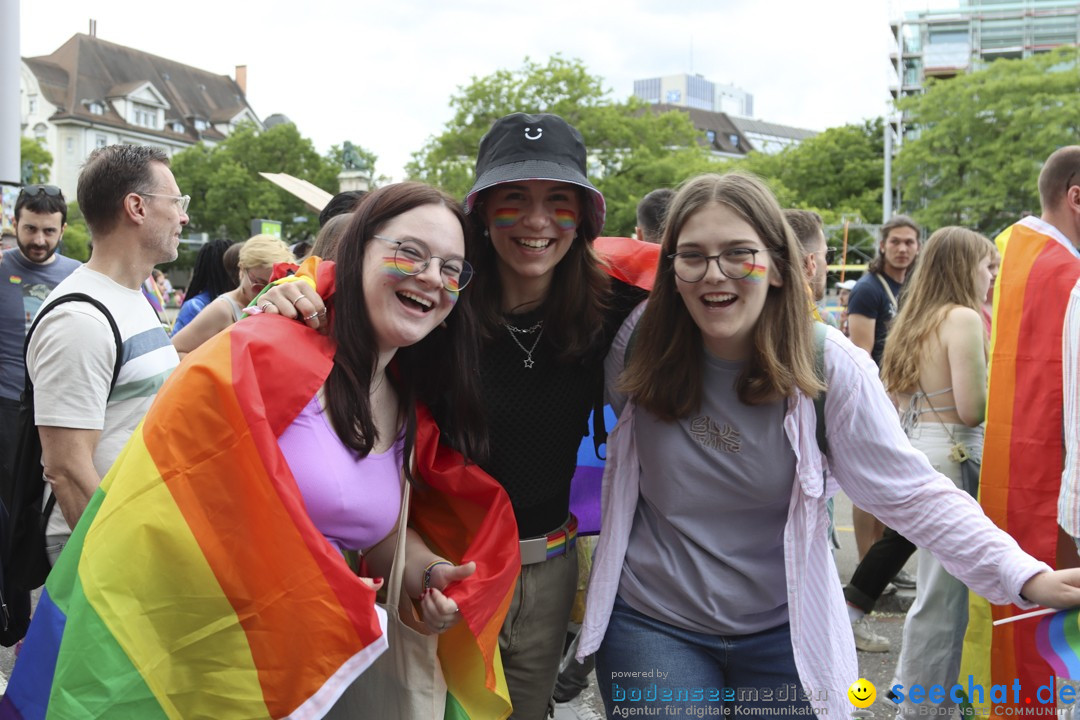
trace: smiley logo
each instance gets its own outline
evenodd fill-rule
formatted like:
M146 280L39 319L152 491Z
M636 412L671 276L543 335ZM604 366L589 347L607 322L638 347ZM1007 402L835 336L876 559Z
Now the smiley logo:
M851 703L858 708L867 708L876 700L876 689L874 685L864 678L861 678L849 687L848 696Z
M530 140L539 140L542 136L543 128L539 127L535 128L535 135L530 134L534 129L530 127L525 127L524 132L525 139Z

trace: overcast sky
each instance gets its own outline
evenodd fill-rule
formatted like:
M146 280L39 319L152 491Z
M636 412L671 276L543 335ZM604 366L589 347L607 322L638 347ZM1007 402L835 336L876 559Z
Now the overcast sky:
M257 4L199 0L169 4L106 0L21 0L21 56L49 55L75 33L87 32L89 18L97 19L97 37L218 73L232 75L237 64L248 66L248 100L260 118L283 112L323 151L348 139L378 154L377 172L401 179L404 163L451 117L447 101L459 86L501 68L518 68L526 56L541 62L556 53L583 60L590 72L603 78L615 99L631 95L633 79L694 71L717 83L733 84L753 94L755 115L761 119L818 130L881 115L888 103L890 34L887 21L900 7L898 0L831 0L819 4L802 0L552 0L545 2L367 0L264 0ZM928 0L910 0L903 6L926 5Z

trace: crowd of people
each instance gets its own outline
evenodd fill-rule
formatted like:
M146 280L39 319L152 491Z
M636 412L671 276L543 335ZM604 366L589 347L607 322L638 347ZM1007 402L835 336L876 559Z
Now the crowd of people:
M821 322L832 251L817 213L782 208L762 180L738 173L699 176L641 198L636 236L625 245L656 268L649 290L627 281L596 247L607 215L604 196L589 179L582 133L556 115L515 113L495 121L479 145L473 186L463 199L412 181L337 197L323 213L311 257L300 264L281 240L258 235L239 245L214 240L202 248L170 339L143 290L156 265L174 259L189 205L160 150L115 145L93 151L79 177L78 200L94 239L91 259L83 266L55 253L67 219L64 199L55 186L24 187L15 210L18 247L4 253L0 289L0 459L9 464L24 372L32 381L45 484L56 500L45 531L54 572L76 572L105 501L139 478L139 449L162 432L164 411L256 381L274 391L199 412L242 414L273 489L287 494L299 527L311 527L334 572L351 567L341 592L373 617L376 594L397 567L406 601L432 636L476 634L489 674L469 678L507 701L506 717L538 720L578 689L592 665L609 718L649 681L661 690L654 703L681 717L700 705L744 712L851 712L847 689L859 677L855 652L889 649L865 621L889 582L917 587L895 676L898 684L949 685L959 676L970 589L993 603L1021 608L1080 606L1080 570L1030 545L978 499L983 437L995 431L994 394L1011 390L987 371L1009 283L1028 283L1024 243L1045 242L1061 267L1080 269L1080 146L1054 152L1039 176L1044 217L1022 221L1004 249L970 229L943 226L928 235L907 215L885 221L876 257L859 281L842 283L839 328ZM460 556L424 528L465 497L431 503L432 477L443 469L418 439L429 412L457 466L491 480L500 498L488 520L510 529L507 544ZM1060 501L1062 531L1078 537L1075 436L1079 355L1063 329L1080 315L1080 285L1069 276L1031 291L1056 294L1044 332L1056 333L1059 371L1037 410L1068 431L1045 441L1067 468ZM607 402L619 417L607 440L599 535L592 558L579 547L570 493L583 436ZM369 659L326 669L306 702L331 717L362 717ZM841 490L853 500L860 564L845 588L836 573L832 497ZM199 434L198 411L167 454L177 478L197 477L221 446ZM195 515L240 525L265 500L228 494L197 499ZM34 621L8 689L16 704L31 685L46 621ZM567 638L582 562L591 563L580 634L566 668ZM208 627L224 624L233 610L207 604L192 609ZM300 356L316 359L294 377L261 378ZM470 587L506 599L473 616ZM103 682L89 691L105 709L126 701ZM51 303L72 291L93 295L108 312L82 302ZM110 591L136 593L140 577L119 577ZM399 515L410 494L421 499L403 528ZM164 684L154 691L164 697L201 691ZM900 569L918 551L918 578L905 578ZM286 637L297 630L266 623L259 632ZM25 349L23 339L37 313L44 314ZM68 612L66 633L88 618ZM753 689L734 698L707 690ZM707 689L692 703L680 690Z

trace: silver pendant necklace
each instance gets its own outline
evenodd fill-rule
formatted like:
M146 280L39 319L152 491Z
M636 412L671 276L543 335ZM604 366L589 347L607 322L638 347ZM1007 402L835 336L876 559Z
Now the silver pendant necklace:
M532 369L535 363L532 357L533 353L536 349L543 333L543 321L541 320L529 328L521 329L509 323L503 323L515 344L526 354L523 366L527 369ZM526 348L517 337L517 333L525 335L537 334L531 348Z

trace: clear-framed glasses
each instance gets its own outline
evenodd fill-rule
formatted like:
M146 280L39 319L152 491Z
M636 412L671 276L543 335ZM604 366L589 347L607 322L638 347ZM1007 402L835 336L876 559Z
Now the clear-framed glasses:
M180 211L186 214L188 208L190 204L191 198L189 195L176 195L141 192L136 194L143 196L167 198L172 200L179 205Z
M673 261L673 269L677 277L685 282L699 282L705 277L710 262L715 261L722 274L730 279L739 280L748 277L759 267L756 263L756 254L761 250L749 248L729 248L716 255L707 255L698 251L687 251L670 254L666 256Z
M462 258L455 257L447 259L431 255L430 251L424 243L413 239L399 240L380 235L374 235L375 238L385 242L395 248L394 257L395 268L402 273L411 276L421 274L429 265L432 260L438 260L440 264L440 272L444 289L453 293L459 292L466 287L471 280L474 272L470 263Z
M61 195L61 190L58 186L45 184L33 184L24 186L21 190L21 194L31 197L44 193L46 196L55 197Z

